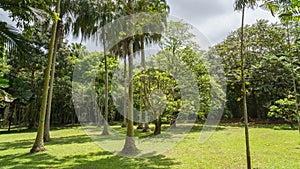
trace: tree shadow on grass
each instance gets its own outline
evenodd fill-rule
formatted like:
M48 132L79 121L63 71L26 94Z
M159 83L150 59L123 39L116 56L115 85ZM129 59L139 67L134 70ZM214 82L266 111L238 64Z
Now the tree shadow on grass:
M205 127L207 131L213 131L211 130L220 131L225 130L227 129L223 126L217 125L219 126L214 126L206 125ZM195 125L194 125L191 130L190 132L202 132L204 126L202 125L197 125L199 124Z
M91 142L91 138L89 136L85 135L73 135L75 136L59 137L53 137L50 142L46 142L45 145L45 146L50 145L61 144L61 145L65 144L80 143ZM0 150L14 149L18 149L27 148L32 146L34 142L34 139L27 139L25 140L18 140L11 142L0 142Z
M31 133L36 132L36 129L32 129L22 128L12 128L10 131L2 129L0 132L0 134L9 134L24 133Z
M37 129L29 129L26 127L12 127L10 131L9 132L7 128L1 128L0 133L1 134L8 134L25 133L30 133L37 132ZM69 125L59 126L51 127L51 129L49 130L54 131L68 129L82 127L78 124L74 125Z
M5 155L0 155L0 168L12 168L16 169L31 168L102 168L112 169L125 168L168 168L174 168L171 167L180 163L174 162L174 159L168 158L163 155L160 155L148 158L131 158L119 156L106 151L93 152L89 153L73 155L60 155L65 152L59 152L57 156L52 153L48 151L34 154L28 153L19 153L25 151L21 149L30 149L35 139L27 139L25 140L18 140L11 142L0 142L0 150L13 150L11 154ZM64 145L73 144L84 143L93 141L89 136L85 135L73 135L75 136L61 137L55 137L49 142L45 143L46 148L47 150L47 146L56 145ZM75 150L78 147L74 147Z
M168 158L163 155L160 155L148 158L131 158L119 156L105 151L100 151L100 152L77 155L65 156L58 158L45 152L37 153L33 154L29 153L21 154L16 154L0 156L1 157L0 162L1 166L5 168L21 169L26 168L90 168L113 169L124 168L128 169L141 168L164 168L169 169L173 168L172 166L180 164L181 163L175 162L174 163L174 159Z
M168 169L175 168L172 166L180 164L179 162L174 162L174 159L168 158L166 156L162 155L158 155L153 157L143 158L134 158L124 157L108 153L109 152L99 152L95 153L91 153L87 155L97 157L106 156L105 158L101 158L97 160L89 160L84 157L86 156L78 156L74 157L79 164L71 166L70 168L90 168L117 169L121 169L125 168L132 169L141 168L148 169L163 168Z
M50 167L60 163L58 160L57 162L55 157L50 155L45 152L44 152L37 154L32 154L28 152L29 153L21 154L17 154L3 155L5 156L0 155L0 161L1 167L6 168L47 168L52 168Z

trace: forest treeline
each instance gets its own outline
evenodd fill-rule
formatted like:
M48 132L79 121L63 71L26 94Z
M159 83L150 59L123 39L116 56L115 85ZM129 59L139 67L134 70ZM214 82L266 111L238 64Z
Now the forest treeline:
M247 97L247 108L250 119L257 119L270 122L280 119L285 121L293 127L300 118L298 113L300 84L300 28L298 19L283 19L278 23L271 23L266 20L259 20L254 24L233 31L221 42L211 47L207 52L192 41L194 36L189 25L181 22L167 22L167 17L170 9L166 1L162 0L148 1L144 0L136 1L97 1L81 0L74 2L69 0L55 1L27 1L9 0L0 3L0 8L9 13L11 18L15 20L16 25L11 25L4 21L0 20L0 113L1 127L14 126L25 126L29 128L37 128L40 124L41 108L45 102L48 111L45 115L45 128L48 120L49 125L75 124L79 123L75 109L85 112L86 119L101 119L99 115L93 112L93 102L84 102L85 107L76 107L72 93L73 72L76 64L83 63L95 62L94 58L104 57L90 69L97 72L95 82L96 100L102 113L101 117L111 123L115 121L122 122L123 126L133 131L133 118L145 118L138 114L133 114L133 108L140 110L146 110L154 104L149 99L152 90L160 89L165 96L166 107L161 114L152 112L153 120L149 122L155 124L154 134L160 134L162 122L175 126L180 110L190 108L190 113L185 114L187 119L205 120L210 110L211 101L214 96L209 92L214 84L218 87L217 82L213 83L208 72L206 63L203 57L205 52L212 53L222 61L226 80L226 98L219 97L225 102L225 108L222 119L241 119L243 115L243 101L240 64L244 63L244 72ZM139 12L162 13L159 23L166 33L161 35L146 33L124 38L117 44L104 51L94 52L88 51L84 43L73 43L68 40L68 36L80 37L83 41L95 35L98 29L124 15L134 14ZM183 103L180 96L180 90L176 81L170 72L166 72L156 69L147 69L144 65L154 62L167 65L166 60L176 56L187 66L195 76L200 94L198 100L200 104L198 110L193 110L193 103ZM124 78L134 79L128 85L129 90L122 85L116 87L117 91L112 91L113 72L121 63L123 67L119 69L124 72ZM161 50L150 61L146 59L143 49L157 43ZM133 77L133 62L134 56L141 60L141 72ZM88 86L80 86L84 94L79 96L84 101L89 99ZM116 98L112 97L112 92L126 93L130 96L126 104L125 97ZM244 40L244 62L240 57L240 41L242 35ZM137 124L139 128L149 131L148 124ZM48 77L49 92L45 95L45 83ZM288 7L292 11L293 7L299 5L291 1ZM116 99L123 99L124 105L116 105ZM105 46L105 31L101 36ZM288 18L293 15L286 15L280 16ZM123 114L127 114L128 121L124 118ZM129 132L126 136L132 136L133 132ZM287 4L278 4L279 8ZM51 49L53 54L49 61ZM138 57L133 53L139 53ZM266 6L272 10L271 6ZM52 11L56 7L56 12Z

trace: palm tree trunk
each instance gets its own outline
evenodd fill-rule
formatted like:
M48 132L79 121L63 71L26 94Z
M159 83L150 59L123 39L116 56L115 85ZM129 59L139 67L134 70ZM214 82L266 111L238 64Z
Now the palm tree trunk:
M141 37L141 65L143 68L143 69L144 74L146 69L145 60L145 50L144 52L145 44L145 37L143 34ZM146 111L145 118L145 122L143 130L143 132L149 132L150 130L149 124L148 121L148 115ZM145 87L145 78L143 75L142 80L142 85L144 89Z
M241 73L242 85L243 103L244 120L245 130L246 150L247 162L247 168L250 169L251 169L251 164L250 147L249 138L248 121L247 107L246 94L245 80L244 67L244 51L243 53L244 47L244 24L245 8L245 4L243 4L242 11L242 17L241 34L241 47L240 51L241 63Z
M61 35L60 28L60 21L58 21L58 23L56 35L53 56L52 64L51 75L50 85L48 99L48 105L45 119L44 136L44 141L46 142L50 141L50 126L51 110L52 102L53 90L54 78L55 74L55 70L56 56L58 45L58 39L59 39Z
M103 36L103 43L104 51L105 67L105 109L104 126L103 130L102 135L109 135L108 126L108 92L109 94L108 85L108 69L107 60L106 47L106 43L105 45L106 41L106 33L104 29Z
M134 36L132 36L131 38L130 36L129 47L129 59L128 57L129 63L129 86L128 90L129 96L129 101L128 118L128 122L126 138L124 146L121 152L123 154L129 154L131 155L136 153L139 151L136 146L135 144L134 135L133 116L133 79L132 81L133 75L133 57L134 51L133 53ZM131 11L130 13L132 14L134 13L133 6L133 0L129 0L128 2L128 6Z
M36 138L32 148L30 151L31 153L36 152L43 151L45 150L44 146L44 142L43 138L44 134L44 126L46 113L47 101L48 96L48 92L50 77L51 66L53 58L54 49L56 36L57 27L58 23L58 19L56 18L55 17L52 29L50 44L49 49L48 58L48 62L45 74L44 80L43 93L41 106L40 111L40 115L38 129ZM56 10L56 14L60 12L60 0L57 0Z
M127 47L126 41L125 38L122 42L122 53L124 61L124 97L123 102L124 100L123 104L124 108L123 106L123 118L124 116L123 120L122 127L127 127L127 120L126 116L127 112L127 97L126 80L127 66L126 57L127 49L126 51Z
M144 86L144 77L142 76L140 80L141 80L140 95L140 108L139 121L140 121L138 125L137 129L144 129L142 121L143 117L142 112L142 107L143 103L142 96L143 91L142 90ZM141 59L142 73L145 69L145 59L144 44L144 35L142 35L140 36L141 50Z
M138 150L136 147L134 137L133 117L133 84L132 80L130 80L129 85L128 93L129 95L129 101L128 118L128 122L126 138L124 147L123 148L122 153L127 154L131 154L137 152ZM134 44L133 38L131 38L129 44L129 59L128 57L129 63L129 79L131 79L132 79L133 75L133 42Z

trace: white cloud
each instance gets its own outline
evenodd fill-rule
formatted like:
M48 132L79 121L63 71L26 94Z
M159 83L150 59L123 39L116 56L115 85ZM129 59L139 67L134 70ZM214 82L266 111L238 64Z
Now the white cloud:
M171 13L172 16L175 16L183 19L194 26L207 37L212 44L215 44L222 41L230 32L239 28L241 24L241 12L235 11L233 7L234 1L222 0L168 0L168 4L170 5ZM259 8L258 8L254 10L248 9L246 10L245 21L246 24L251 24L255 23L259 19L266 19L272 22L279 21L271 15L269 11L265 11Z

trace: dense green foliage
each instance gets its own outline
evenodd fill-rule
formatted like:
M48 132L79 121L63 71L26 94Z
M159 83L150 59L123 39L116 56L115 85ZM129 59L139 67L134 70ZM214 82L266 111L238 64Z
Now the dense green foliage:
M292 68L289 60L292 59L286 52L288 47L286 34L284 25L278 24L270 24L264 20L259 20L256 24L246 26L244 32L245 44L245 60L246 82L248 101L249 116L252 118L259 118L266 119L269 110L269 106L275 102L276 100L284 98L293 93ZM221 56L225 70L227 79L227 108L225 114L228 117L232 117L237 118L241 117L241 109L240 78L240 67L239 69L240 60L238 56L239 47L237 43L239 40L239 36L240 30L233 32L221 43L212 48ZM293 37L299 34L298 27L292 27ZM293 57L295 67L299 67L299 57ZM294 47L295 53L299 48L298 43L294 43ZM300 75L299 69L296 71L298 79ZM297 86L298 90L300 89L298 84Z
M45 55L48 49L48 42L50 35L49 23L45 24L40 22L30 23L31 18L46 13L38 12L32 8L49 10L48 7L54 5L50 2L38 3L32 0L32 3L22 2L21 7L29 11L29 14L24 14L3 3L0 5L3 9L10 12L12 17L18 21L17 27L23 28L23 32L18 33L17 29L2 23L2 35L8 40L3 39L1 47L1 58L0 87L1 94L2 118L10 116L13 124L31 127L36 127L38 119L38 108L41 104L41 91L43 80L43 70L46 64ZM250 118L257 118L266 119L271 106L277 100L286 98L293 93L292 83L294 69L297 89L299 92L299 39L299 28L297 22L291 23L287 28L285 20L282 24L270 24L264 20L260 20L255 24L246 26L244 31L245 47L245 71L249 114ZM84 46L60 42L57 56L52 111L51 124L72 123L77 122L72 102L71 88L73 67L79 58L80 53L84 50ZM166 31L166 36L156 37L148 34L144 35L149 38L148 42L154 42L161 38L160 47L171 55L181 56L183 61L187 64L196 75L200 93L208 92L209 82L209 76L206 72L200 51L194 51L197 47L193 42L173 41L180 39L188 39L194 36L188 33L187 24L171 23ZM239 49L240 29L233 32L222 42L211 49L221 56L227 79L227 103L224 118L240 118L242 114L240 75L240 59L238 53ZM60 16L64 19L62 25L64 25L61 33L74 33L77 37L83 29L90 32L81 32L84 38L91 37L97 26L87 28L92 23L104 16L99 16L85 23L81 15L75 15L76 19L73 21L69 20L69 16L91 7L90 1L80 2L82 8L72 2L62 1L62 11ZM198 115L202 119L209 112L210 96L206 93L199 98L201 105ZM110 16L109 11L120 10L111 3L98 9L92 9L88 15L95 15L92 13L106 7L110 18L119 16ZM153 7L158 5L153 2L148 9L143 8L144 1L133 6L138 10L159 10ZM115 113L109 114L110 120L119 120L123 117L110 106L109 111ZM113 54L123 57L123 53L118 50L126 50L119 44L120 49L116 50L117 45L111 50ZM12 101L9 112L3 111L6 105L5 98ZM295 3L288 8L279 9L277 5L275 13L282 13L283 9L294 9ZM98 82L99 92L103 93L104 81ZM15 48L11 48L5 44L10 41ZM136 43L134 50L138 50L140 43ZM31 47L24 47L27 42L31 42ZM139 99L134 102L139 109ZM66 7L73 6L73 12ZM17 48L27 49L25 53ZM179 27L176 32L172 25ZM30 12L35 13L35 15L29 16ZM109 104L114 105L110 98ZM140 92L137 86L136 92ZM9 116L3 113L9 113Z
M0 3L0 8L9 13L9 17L16 22L15 27L0 19L0 127L11 130L11 126L28 128L28 133L1 135L0 148L4 152L0 161L6 167L23 167L16 162L28 164L26 157L34 160L31 167L48 167L38 161L44 156L57 167L63 167L72 163L71 167L79 168L97 164L92 160L81 160L82 164L63 159L74 157L72 150L63 155L60 149L65 150L71 148L63 144L78 141L81 146L88 146L92 151L79 149L78 156L85 158L84 153L93 158L104 157L113 159L104 162L119 168L121 163L112 163L116 161L131 161L125 165L134 168L144 167L187 168L204 166L209 168L221 167L213 165L221 162L223 168L231 167L229 160L239 161L232 166L239 169L242 165L240 158L241 152L233 147L242 143L241 129L236 127L218 127L216 136L212 137L211 144L225 143L219 150L212 150L212 155L216 160L206 160L212 156L206 154L200 164L194 162L197 157L189 158L189 154L195 156L194 143L196 139L194 131L201 131L197 123L182 144L159 157L139 160L120 158L96 148L90 144L91 140L77 128L58 130L53 130L53 140L50 140L49 127L71 124L87 123L103 130L102 135L109 135L108 124L117 131L127 136L121 153L125 154L140 153L135 144L136 139L166 134L166 129L181 127L176 122L183 118L189 124L207 119L211 110L222 110L224 101L226 104L222 119L244 121L247 148L248 168L251 168L248 125L248 117L251 122L257 120L264 122L288 123L292 129L297 121L300 131L299 93L300 89L300 43L299 10L300 4L298 0L279 0L273 1L265 0L262 6L269 10L280 18L280 23L270 23L266 20L259 20L253 25L244 25L245 7L255 8L256 0L235 0L235 10L243 10L241 29L234 30L221 42L204 51L195 41L196 37L192 32L192 26L186 23L168 20L169 8L166 0L125 0L60 0L56 1L48 0L43 1L31 0L6 0ZM253 165L259 167L282 167L293 168L297 167L297 153L292 146L279 146L289 143L296 147L295 131L276 131L268 129L250 127L251 135L250 139L253 146ZM38 128L36 140L31 152L44 151L44 140L50 142L46 144L51 152L40 155L20 155L29 149L34 137L31 131ZM211 73L223 73L223 69L213 72L217 63L207 61L221 59L226 78L215 80ZM283 165L274 160L278 158L269 154L268 159L259 155L265 153L267 148L270 152L282 154L282 158L288 154L290 158ZM143 13L162 13L155 21L141 17L136 23L134 14ZM97 41L97 51L87 51L87 40ZM160 50L151 56L146 56L145 48L155 46ZM121 83L114 84L115 70L122 71ZM220 156L220 152L226 153L224 149L231 151L230 158L227 162ZM88 84L73 80L78 77L91 78ZM132 20L121 25L118 19L126 15ZM184 100L183 91L192 93L188 101ZM18 159L9 164L2 159L11 159L17 154ZM148 28L154 25L163 32L160 34ZM81 39L81 43L72 43L69 36ZM210 149L211 145L196 145L197 148ZM189 87L190 79L195 80L196 88ZM112 45L113 41L111 37L119 37L119 42ZM14 155L7 147L17 146ZM114 22L119 24L117 29L108 24ZM280 147L277 153L270 145ZM227 88L226 94L222 86L223 81ZM177 77L188 83L182 85ZM278 139L278 133L287 138ZM179 158L175 164L170 158ZM181 155L179 149L188 150ZM266 132L270 137L266 142ZM228 139L228 135L233 136L232 140ZM160 163L151 163L151 159ZM48 132L48 138L43 134ZM197 98L192 97L196 92ZM139 60L140 65L135 67ZM16 140L25 145L20 145ZM136 122L138 127L134 128Z

